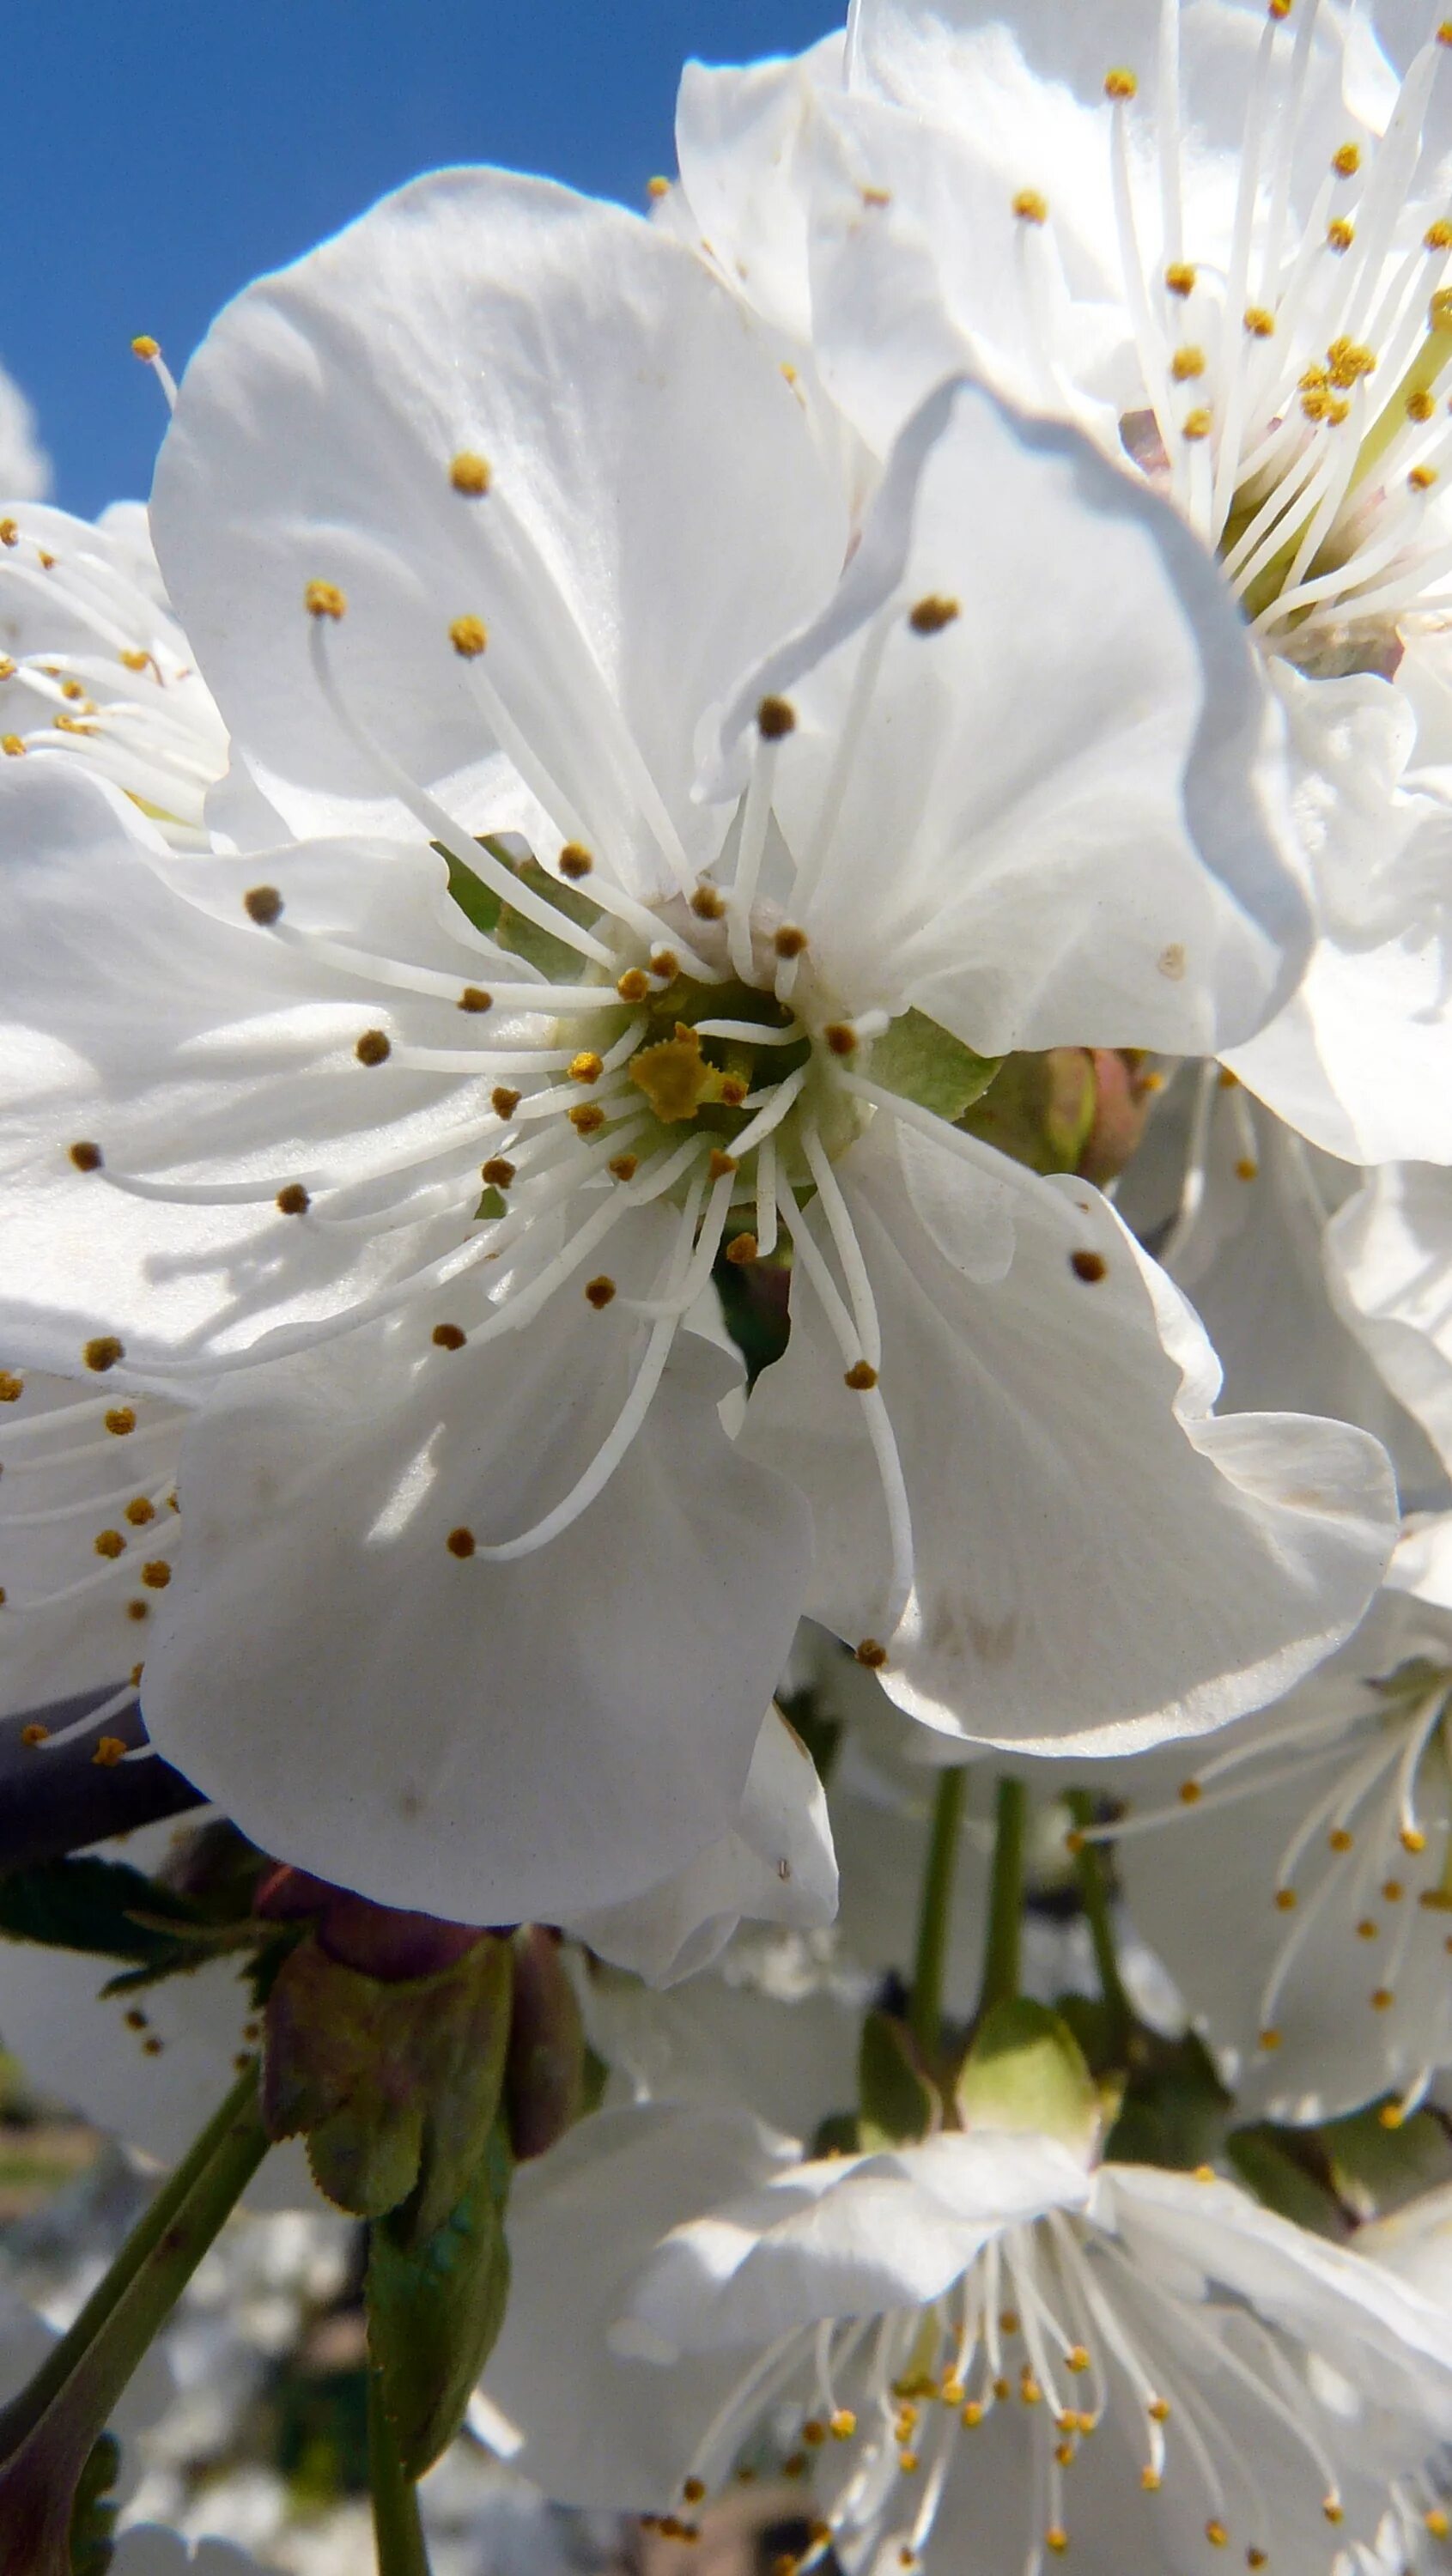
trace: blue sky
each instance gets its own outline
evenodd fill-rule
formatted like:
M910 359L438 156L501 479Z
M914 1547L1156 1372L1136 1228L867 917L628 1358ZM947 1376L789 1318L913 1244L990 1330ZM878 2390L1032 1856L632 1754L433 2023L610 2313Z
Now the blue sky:
M128 353L132 334L154 332L177 371L220 305L253 275L288 260L420 168L477 159L537 170L636 203L651 173L672 167L672 106L680 62L688 53L722 61L799 48L839 18L834 0L495 0L73 0L67 8L27 7L11 29L0 194L5 249L0 267L0 357L35 403L62 504L88 514L116 496L146 493L162 421L156 384Z

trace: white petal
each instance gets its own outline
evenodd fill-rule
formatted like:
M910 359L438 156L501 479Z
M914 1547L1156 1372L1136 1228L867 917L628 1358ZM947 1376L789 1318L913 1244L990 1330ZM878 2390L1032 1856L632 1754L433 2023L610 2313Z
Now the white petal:
M799 341L810 340L812 325L806 194L796 164L802 129L816 93L841 87L843 38L834 33L793 59L772 58L742 67L713 67L691 60L684 65L677 101L675 131L681 186L695 221L722 273L764 319Z
M527 2436L513 2461L559 2501L588 2506L659 2509L674 2492L695 2443L740 2371L737 2357L696 2362L669 2371L619 2355L606 2339L633 2278L657 2241L677 2221L792 2164L797 2150L739 2110L699 2111L650 2105L598 2114L517 2175L508 2217L513 2287L504 2325L488 2366L487 2389L493 2404Z
M1371 1174L1332 1222L1327 1237L1328 1268L1333 1295L1389 1387L1426 1432L1444 1463L1452 1469L1452 1186L1447 1170L1424 1163L1387 1166Z
M195 647L230 720L273 779L365 801L388 789L321 701L310 666L303 589L315 577L341 584L351 604L333 646L341 691L360 726L419 781L446 783L469 821L500 784L494 737L448 628L460 615L482 616L490 633L485 674L529 748L529 777L565 840L582 834L608 868L646 888L671 884L663 843L682 833L709 857L721 826L692 811L687 794L696 721L782 625L802 615L835 575L847 536L842 500L819 467L809 426L773 355L692 253L639 219L536 180L465 169L416 181L289 270L253 286L221 317L188 372L158 472L153 518L159 552ZM460 452L482 456L494 478L483 499L452 490L449 463Z
M777 754L774 807L800 864L840 794L840 812L816 890L802 909L822 974L859 1008L916 1006L983 1053L1067 1043L1214 1050L1260 1025L1302 963L1307 927L1284 785L1280 720L1235 610L1195 538L1156 496L1106 464L1077 432L1016 417L981 387L944 386L904 430L855 556L830 607L753 672L728 706L708 793L740 786L762 695L787 694L799 723ZM928 634L911 627L917 603L950 603L957 613ZM864 708L853 690L876 653L882 658ZM834 765L844 733L852 751L844 792Z
M743 1917L809 1928L830 1922L837 1904L837 1869L825 1798L810 1756L787 1722L773 1709L763 1722L751 1763L740 1813L731 1830L680 1872L628 1903L571 1919L567 1928L604 1958L663 1987L695 1974L717 1957Z
M622 1295L601 1314L571 1284L523 1331L472 1350L432 1347L436 1307L232 1381L196 1424L182 1453L187 1546L147 1660L147 1718L157 1744L264 1848L386 1902L472 1922L555 1919L638 1895L730 1829L740 1806L761 1716L790 1644L809 1545L800 1497L733 1451L715 1417L725 1371L719 1353L683 1335L643 1428L609 1485L560 1538L523 1557L492 1563L482 1551L531 1527L571 1489L614 1424L640 1361L641 1332ZM647 1287L667 1220L644 1213L611 1265L622 1287ZM446 1543L457 1529L475 1534L481 1554L463 1560Z
M1390 1474L1379 1446L1354 1429L1293 1416L1209 1417L1218 1372L1195 1318L1085 1183L1041 1180L984 1148L949 1150L903 1131L898 1149L879 1125L838 1164L883 1324L882 1392L903 1464L914 1529L917 1595L882 1679L913 1716L962 1737L1044 1751L1122 1752L1216 1726L1283 1689L1353 1626L1385 1563L1396 1528ZM756 1383L744 1438L752 1454L787 1467L811 1497L817 1560L808 1611L850 1641L885 1636L888 1531L865 1428L813 1296L798 1292L787 1356ZM1015 1192L1016 1255L1002 1282L975 1282L961 1248L972 1227L972 1158L987 1178ZM1075 1253L1103 1264L1102 1276L1075 1273Z

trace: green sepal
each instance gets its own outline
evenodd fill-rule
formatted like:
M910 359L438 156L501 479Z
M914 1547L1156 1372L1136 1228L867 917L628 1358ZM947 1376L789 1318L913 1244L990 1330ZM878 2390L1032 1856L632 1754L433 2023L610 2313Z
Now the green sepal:
M859 2145L868 2151L922 2139L942 2127L942 2106L938 2093L919 2062L912 2036L905 2022L880 2011L870 2011L864 2021L859 2052L859 2093L861 2109L857 2127Z
M868 1067L873 1082L952 1122L960 1119L993 1082L1004 1059L980 1056L915 1008L891 1021L887 1030L872 1045Z
M474 1213L474 1222L496 1221L506 1213L506 1203L503 1194L496 1185L490 1184L482 1193Z
M576 949L515 909L441 841L431 845L447 863L449 894L473 926L502 949L525 959L552 981L578 981L582 962ZM547 900L564 918L591 929L600 918L598 906L548 872L533 857L521 863L496 839L480 835L480 845L524 884Z
M1115 2161L1189 2170L1214 2162L1223 2150L1234 2100L1221 2082L1206 2044L1193 2031L1171 2039L1136 2026L1129 2039L1127 2081L1120 2106L1106 2139L1105 2156Z
M1081 2048L1064 2019L1045 2005L1021 1997L994 2005L982 2019L956 2082L955 2101L964 2128L1037 2133L1053 2136L1078 2153L1092 2150L1101 2126L1102 2100Z
M189 1931L199 1923L196 1909L130 1865L87 1856L50 1861L0 1877L0 1932L11 1938L150 1966L172 1954L184 1925Z
M496 2120L467 2190L439 2224L421 2238L409 2232L396 2216L377 2221L370 2230L366 2296L369 2349L406 2478L416 2481L433 2464L461 2428L471 2395L503 2321L509 2288L509 2258L503 2224L512 2166L503 2119Z
M507 1940L487 1936L450 1968L419 1979L384 1981L339 1964L309 1934L282 1963L268 2000L263 2113L273 2140L304 2134L313 2176L324 2195L359 2217L379 2218L395 2210L404 2241L421 2242L431 2236L464 2193L498 2109L509 2031L513 1955Z
M1318 2132L1336 2194L1363 2219L1396 2209L1412 2197L1447 2187L1452 2180L1452 2145L1438 2115L1423 2108L1388 2126L1381 2117L1386 2104L1373 2104L1343 2118L1322 2124Z
M960 1119L965 1130L1034 1171L1044 1174L1076 1171L1094 1126L1096 1084L1092 1057L1083 1048L1061 1047L1037 1053L1019 1052L1004 1059L989 1096Z
M819 2123L811 2143L810 2155L812 2160L856 2154L862 2145L860 2123L857 2115L851 2111L827 2114Z
M119 2478L122 2458L120 2442L109 2432L100 2436L89 2454L76 2486L69 2533L70 2576L103 2576L112 2563L119 2502L107 2501Z
M1226 2141L1226 2153L1238 2179L1269 2209L1314 2233L1344 2241L1351 2231L1347 2213L1340 2207L1314 2131L1280 2130L1272 2123L1257 2123L1231 2132Z

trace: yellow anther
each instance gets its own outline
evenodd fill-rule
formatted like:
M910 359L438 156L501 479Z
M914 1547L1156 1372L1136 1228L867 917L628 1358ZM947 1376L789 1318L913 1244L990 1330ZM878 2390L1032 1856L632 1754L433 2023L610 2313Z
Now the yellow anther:
M247 891L243 898L243 909L256 926L272 927L280 917L284 908L282 895L277 888L266 885L260 885Z
M388 1059L392 1051L391 1042L386 1033L375 1028L364 1032L356 1042L354 1052L356 1059L365 1067L376 1068Z
M1346 1827L1335 1827L1327 1834L1328 1848L1341 1855L1351 1850L1354 1844L1354 1834Z
M1381 2107L1377 2115L1379 2124L1385 2129L1392 2131L1399 2130L1404 2123L1405 2114L1400 2104L1396 2102L1388 2102Z
M84 1174L90 1174L102 1168L103 1158L101 1148L91 1140L78 1140L68 1147L68 1159L76 1170Z
M1274 335L1275 317L1266 307L1252 306L1246 309L1242 320L1245 330L1253 336L1264 339Z
M808 935L805 930L790 924L784 924L775 932L772 943L775 954L783 960L794 960L805 951L808 945Z
M1140 2480L1141 2488L1147 2492L1157 2492L1161 2488L1162 2481L1160 2472L1151 2465L1147 2465L1142 2469Z
M431 1340L435 1347L451 1351L458 1350L466 1345L466 1335L460 1326L447 1322L438 1324L432 1331Z
M1030 2369L1025 2365L1021 2370L1019 2392L1021 2401L1026 2405L1038 2405L1042 2400L1042 2390L1040 2384Z
M1138 93L1138 76L1131 70L1123 67L1115 67L1104 76L1104 95L1111 100L1118 101L1133 99Z
M1391 2008L1395 2000L1393 1989L1382 1986L1374 1990L1369 2000L1372 2008L1378 2011L1384 2011Z
M1032 188L1023 188L1016 192L1012 200L1012 211L1020 220L1036 225L1043 225L1047 220L1049 209L1047 200L1041 192Z
M124 1357L124 1347L120 1339L113 1335L95 1336L83 1345L82 1354L83 1363L88 1370L97 1373L106 1373Z
M1435 416L1436 402L1431 392L1419 386L1406 395L1404 405L1406 417L1415 423L1424 424Z
M1267 16L1275 23L1284 23L1291 15L1293 0L1268 0Z
M1344 2518L1344 2509L1338 2496L1333 2493L1323 2501L1323 2515L1327 2522L1334 2526L1340 2524Z
M869 185L862 187L860 192L862 201L865 206L879 209L887 207L892 201L891 192L881 186Z
M1434 2506L1425 2512L1423 2518L1425 2527L1432 2536L1439 2539L1447 2538L1452 2532L1452 2522L1445 2508L1438 2506Z
M778 695L769 694L760 701L757 710L758 730L764 739L773 741L782 739L794 731L797 721L795 710L789 701Z
M690 910L699 918L707 920L718 920L725 916L726 906L723 896L715 886L704 883L696 888L690 898Z
M1176 349L1171 358L1170 367L1172 377L1177 382L1192 381L1204 375L1206 368L1206 359L1204 349L1195 344L1187 344Z
M901 2449L898 2455L898 2464L900 2472L904 2475L914 2475L919 2467L919 2454L909 2449Z
M21 1743L29 1748L37 1747L49 1739L50 1730L42 1724L33 1722L21 1729Z
M706 2485L699 2477L691 2476L684 2481L682 2489L683 2500L689 2506L694 2506L704 2500L707 2493Z
M460 1010L470 1014L480 1014L492 1008L492 996L484 989L469 984L461 991L457 1005Z
M1417 1854L1425 1850L1427 1838L1424 1832L1415 1827L1405 1826L1399 1830L1399 1839L1404 1849L1410 1854Z
M958 599L938 594L929 594L920 599L909 612L908 623L913 632L922 636L936 635L956 621L962 612Z
M1431 224L1424 235L1424 245L1430 252L1445 252L1452 249L1452 224L1443 218Z
M983 2422L986 2411L981 2401L971 2400L961 2410L960 2422L967 2429L975 2429Z
M24 1379L14 1372L0 1370L0 1402L17 1402L24 1391Z
M584 1085L592 1085L598 1081L604 1069L603 1060L600 1055L592 1050L582 1050L573 1057L568 1067L568 1075L571 1080Z
M736 1266L748 1266L758 1258L758 1238L750 1231L743 1231L735 1236L725 1247L725 1259Z
M1242 1157L1237 1159L1234 1167L1237 1178L1244 1183L1251 1183L1259 1177L1259 1163L1251 1157Z
M1297 1903L1297 1895L1295 1889L1286 1885L1275 1890L1274 1903L1277 1909L1286 1912L1294 1909Z
M1068 2548L1068 2533L1061 2525L1052 2525L1044 2533L1044 2544L1054 2555L1062 2555Z
M810 2447L819 2447L827 2440L827 2426L821 2419L811 2418L803 2422L801 2437Z
M657 174L648 179L646 193L651 200L658 201L670 194L671 182L667 177Z
M1443 46L1452 47L1452 21L1442 21L1436 31L1436 41Z
M491 1105L496 1115L504 1121L512 1118L522 1096L519 1091L502 1085L494 1087L491 1093Z
M1362 378L1374 372L1377 364L1376 354L1363 344L1359 344L1342 335L1332 342L1327 351L1329 380L1340 390L1347 390Z
M1386 1901L1393 1903L1401 1901L1405 1893L1404 1883L1399 1880L1390 1877L1382 1885L1381 1893Z
M878 1383L878 1372L864 1359L857 1362L844 1373L844 1383L850 1390L864 1392L874 1389Z
M144 1601L137 1598L127 1603L127 1617L134 1622L144 1621L149 1615L149 1605Z
M11 733L0 737L0 752L11 758L25 756L27 747L22 738L15 734Z
M966 2398L966 2386L956 2373L950 2373L941 2383L939 2393L942 2403L953 2408L960 2407Z
M1359 146L1355 142L1349 141L1342 145L1333 153L1330 166L1334 174L1343 177L1349 177L1356 174L1361 164L1361 154Z
M468 1527L460 1526L449 1532L446 1541L447 1550L458 1559L465 1560L474 1555L476 1543L473 1533Z
M1271 2025L1259 2031L1258 2046L1262 2051L1271 2052L1281 2047L1283 2035L1279 2029Z
M466 660L477 658L485 651L488 641L488 633L483 621L477 615L467 614L452 620L448 630L450 640L457 655Z
M712 1182L728 1177L737 1171L738 1165L735 1158L720 1148L712 1148L708 1160L708 1176Z
M99 1740L91 1758L96 1767L115 1767L124 1757L128 1749L125 1740L104 1734Z
M103 1558L114 1560L124 1552L126 1541L122 1531L109 1528L99 1532L93 1542L94 1553Z
M1169 292L1183 299L1188 297L1194 292L1197 281L1197 271L1193 264L1181 261L1169 263L1165 271L1165 284Z
M858 1034L851 1023L830 1023L823 1032L824 1038L830 1052L840 1058L849 1057L856 1052L859 1044Z
M9 655L0 654L0 682L14 677L17 667L15 662Z
M487 1185L503 1190L509 1188L516 1175L516 1165L504 1156L494 1156L485 1161L481 1168L481 1178Z
M1182 422L1182 435L1192 443L1201 441L1210 436L1213 425L1213 416L1207 406L1194 408Z
M1216 2178L1214 2167L1207 2163L1202 2163L1193 2170L1193 2179L1203 2184L1213 2182Z
M630 1153L622 1153L611 1158L608 1168L612 1176L618 1181L627 1182L633 1178L639 1167L639 1157Z
M311 1204L310 1195L305 1187L299 1183L286 1184L277 1194L275 1203L279 1212L285 1215L294 1216L305 1214Z
M1367 1918L1362 1918L1355 1927L1357 1937L1367 1941L1377 1937L1378 1927L1374 1920Z
M1087 2348L1081 2344L1074 2344L1065 2355L1065 2366L1071 2373L1080 2374L1089 2369L1091 2365L1091 2357Z
M564 844L560 852L558 862L560 873L572 882L578 882L590 874L594 865L594 856L583 844L571 841Z
M130 344L133 354L142 362L149 363L160 355L160 343L150 334L140 334L133 337Z
M486 459L475 452L464 450L456 454L451 461L449 472L450 483L455 491L467 497L480 497L488 492L492 478L491 469Z
M1158 2398L1148 2401L1146 2411L1151 2420L1161 2424L1169 2420L1171 2411L1168 2401Z
M1326 238L1328 247L1339 254L1348 250L1356 237L1353 224L1343 218L1334 218L1328 226Z
M307 612L316 619L328 618L336 622L341 620L346 613L347 603L346 595L339 586L327 580L316 579L308 582L304 594L304 602Z
M1407 481L1410 488L1416 491L1424 491L1430 489L1438 479L1437 468L1422 463L1409 471Z
M1198 1803L1203 1794L1202 1784L1194 1778L1187 1778L1179 1787L1178 1796L1181 1803L1188 1806Z
M1228 2533L1224 2524L1217 2519L1212 2519L1205 2525L1205 2537L1214 2547L1225 2547L1228 2541Z
M876 1639L867 1637L860 1641L855 1650L855 1660L869 1670L881 1670L888 1661L886 1648Z
M617 980L616 989L621 1000L628 1004L637 1004L647 997L650 987L649 978L641 968L627 969Z
M160 1590L167 1588L172 1578L172 1569L165 1560L156 1560L143 1564L140 1581L149 1589Z
M600 1132L606 1122L606 1111L597 1103L583 1103L567 1111L567 1119L579 1136L584 1137Z
M132 1499L125 1507L123 1516L132 1527L141 1527L148 1525L156 1516L155 1505L146 1496L139 1496Z
M136 1429L136 1416L134 1410L128 1406L109 1409L104 1417L104 1429L113 1436L125 1436Z

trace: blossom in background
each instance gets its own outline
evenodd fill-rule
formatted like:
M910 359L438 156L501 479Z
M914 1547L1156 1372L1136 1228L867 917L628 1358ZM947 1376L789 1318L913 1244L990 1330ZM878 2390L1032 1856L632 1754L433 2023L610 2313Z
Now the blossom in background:
M799 2477L809 2537L795 2564L808 2571L833 2551L849 2569L968 2563L995 2571L1039 2570L1068 2548L1092 2568L1117 2569L1136 2541L1170 2568L1202 2566L1207 2540L1258 2567L1328 2568L1341 2547L1376 2530L1393 2464L1416 2470L1452 2419L1452 2336L1444 2312L1371 2263L1299 2230L1224 2181L1136 2166L1098 2166L1085 2140L973 2128L874 2153L813 2163L743 2114L650 2107L598 2115L521 2179L510 2230L517 2292L488 2380L493 2403L523 2439L515 2460L560 2495L633 2506L676 2531L738 2474Z
M1439 620L1450 596L1445 377L1452 361L1447 33L1430 10L1357 15L1275 6L1263 18L1223 0L1189 11L1144 0L1092 17L970 0L858 0L846 35L791 62L684 74L678 119L681 188L670 217L741 295L810 348L814 369L874 454L933 384L968 364L1032 409L1075 419L1119 464L1167 491L1205 542L1261 644L1293 728L1299 820L1313 871L1319 936L1304 986L1234 1062L1267 1103L1318 1145L1355 1162L1452 1153L1436 1104L1452 1075L1447 876L1447 671Z
M6 498L28 500L41 497L50 486L50 463L38 442L36 423L31 405L11 377L0 368L0 494Z
M1210 1050L1250 1033L1295 975L1304 921L1283 815L1277 721L1222 591L1171 513L1070 431L1032 429L973 387L943 388L903 433L850 559L842 483L770 350L688 251L628 217L544 186L478 172L421 182L224 315L187 376L159 471L152 520L169 588L234 741L229 821L332 836L172 860L134 806L36 756L11 768L7 1332L15 1359L198 1398L178 1480L188 1539L150 1637L143 1701L156 1740L266 1847L394 1901L484 1920L571 1916L642 1892L729 1830L798 1610L833 1625L917 1715L979 1739L1131 1743L1216 1724L1293 1677L1358 1615L1390 1536L1381 1453L1326 1424L1212 1420L1213 1362L1192 1323L1089 1187L1041 1181L950 1126L1006 1049L1074 1041ZM793 1336L729 1447L715 1412L732 1366L689 1328L717 1253L746 1265L791 1245ZM523 314L550 316L551 377Z
M161 588L143 505L118 502L91 525L52 507L7 505L0 521L0 750L13 759L43 748L73 754L132 798L176 849L205 848L204 800L228 766L227 736Z

